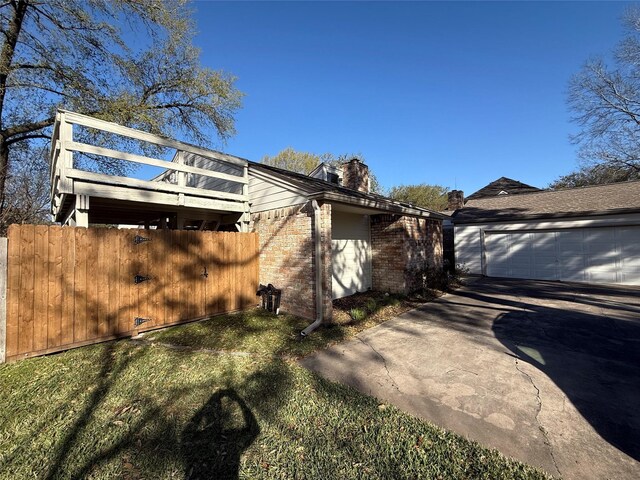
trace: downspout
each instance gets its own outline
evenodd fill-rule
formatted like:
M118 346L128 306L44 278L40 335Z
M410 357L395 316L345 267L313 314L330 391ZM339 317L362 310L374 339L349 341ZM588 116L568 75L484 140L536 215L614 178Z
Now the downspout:
M314 212L314 235L315 259L315 284L316 306L316 320L305 328L300 334L301 339L303 339L322 324L323 318L323 303L322 280L322 268L321 245L321 230L320 226L321 210L316 199L311 202Z

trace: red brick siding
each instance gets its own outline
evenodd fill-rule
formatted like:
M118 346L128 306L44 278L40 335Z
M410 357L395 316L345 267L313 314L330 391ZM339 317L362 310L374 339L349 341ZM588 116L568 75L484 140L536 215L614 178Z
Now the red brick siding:
M343 184L345 187L360 191L360 192L369 193L369 171L367 165L356 159L354 159L343 164Z
M323 302L324 318L327 323L332 319L332 309L333 305L332 300L332 254L331 241L332 239L331 204L323 204L321 207L321 244L323 272L322 282L323 294ZM314 272L314 280L315 278L315 270ZM315 303L315 294L314 301Z
M289 313L310 319L315 319L315 277L313 211L310 203L293 207L278 209L252 214L252 231L259 233L260 243L259 281L263 284L271 283L282 290L281 309ZM324 292L328 292L328 302L325 300L325 318L330 319L332 311L331 300L331 236L330 205L322 205L321 210L321 232L325 272L323 284Z
M420 279L416 276L416 272L429 266L442 269L442 225L440 221L424 219L395 215L373 215L371 219L372 263L372 281L374 290L387 291L397 293L409 293L420 286Z
M404 280L404 240L405 236L399 215L372 215L371 220L372 277L372 289L374 290L398 293L403 293L405 289Z

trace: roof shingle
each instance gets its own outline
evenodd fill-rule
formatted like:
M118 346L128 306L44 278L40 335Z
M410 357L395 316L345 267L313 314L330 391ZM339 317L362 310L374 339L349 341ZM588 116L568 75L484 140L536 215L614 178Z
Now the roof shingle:
M457 210L452 216L455 223L465 223L533 218L572 217L586 215L603 215L607 214L640 211L640 181L632 181L612 184L567 189L551 190L513 195L501 195L469 200L462 209Z
M542 191L538 188L506 177L501 177L475 192L466 198L470 200L496 196L500 194L500 192L505 192L510 195Z

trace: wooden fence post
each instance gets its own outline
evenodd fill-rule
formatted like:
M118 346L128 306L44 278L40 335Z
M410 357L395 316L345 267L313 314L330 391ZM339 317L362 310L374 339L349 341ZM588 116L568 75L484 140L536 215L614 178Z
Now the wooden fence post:
M0 240L0 364L4 363L6 356L6 316L7 308L6 310L7 290L7 270L8 266L7 257L7 250L8 242L7 238L2 237Z

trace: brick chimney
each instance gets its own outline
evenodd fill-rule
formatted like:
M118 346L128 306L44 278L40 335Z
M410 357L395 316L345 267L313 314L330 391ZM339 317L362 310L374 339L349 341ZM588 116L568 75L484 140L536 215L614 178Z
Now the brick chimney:
M369 193L370 187L368 167L357 158L354 158L343 164L343 186L366 193Z
M464 195L463 191L459 190L453 190L448 193L448 203L447 210L452 211L456 210L464 206Z

